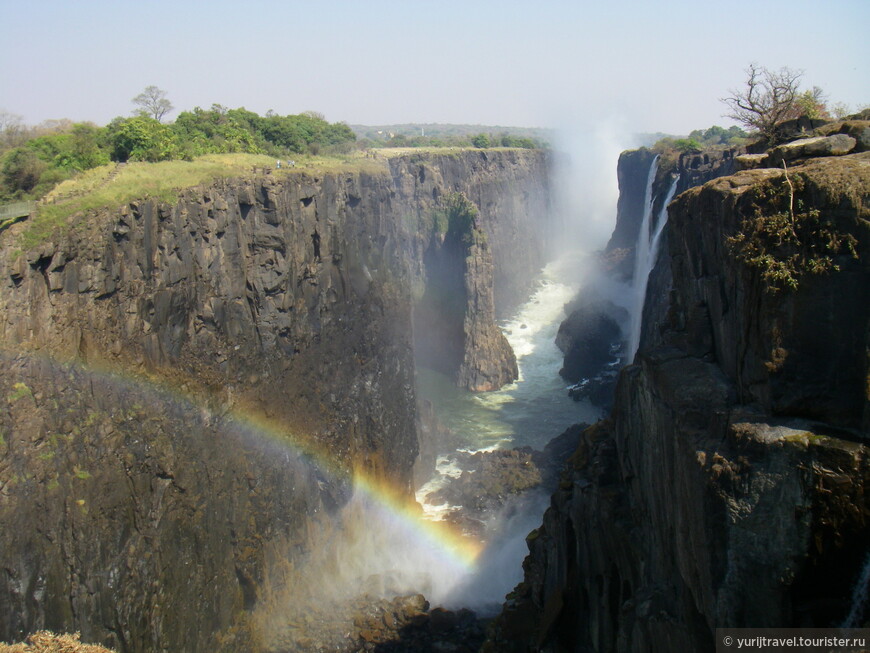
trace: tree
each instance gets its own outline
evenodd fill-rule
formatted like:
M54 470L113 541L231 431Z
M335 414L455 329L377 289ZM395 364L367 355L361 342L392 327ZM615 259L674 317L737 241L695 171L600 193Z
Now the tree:
M784 67L776 72L752 63L746 71L747 77L745 87L741 90L729 90L730 96L720 99L731 109L726 115L747 127L756 130L769 140L774 140L777 125L788 119L796 117L799 82L803 73Z
M166 96L166 91L152 85L146 87L144 91L132 99L133 103L141 108L137 111L142 115L149 116L160 122L164 116L174 108Z
M112 150L112 160L124 162L128 160L153 162L173 159L178 152L177 143L171 128L146 115L141 115L127 119L116 119L107 126Z
M814 86L811 90L807 90L797 96L796 101L796 106L799 115L793 117L798 117L805 115L811 119L829 120L831 117L827 107L827 97L819 86Z
M20 145L23 141L25 137L25 128L20 115L10 113L4 110L0 110L0 148L13 147Z
M20 197L32 191L38 184L43 174L49 166L38 157L36 152L24 147L20 147L13 150L6 156L0 173L4 186L10 190L12 198Z
M486 133L481 133L474 136L471 140L473 146L477 148L488 148L492 145L489 137Z

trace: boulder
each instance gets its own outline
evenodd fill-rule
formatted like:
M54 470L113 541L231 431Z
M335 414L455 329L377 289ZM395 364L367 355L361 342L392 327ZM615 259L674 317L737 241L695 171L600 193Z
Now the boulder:
M835 134L846 134L856 139L857 143L853 152L862 152L870 150L870 120L851 119L838 122L830 123L817 130L818 134L824 136Z
M747 170L767 167L769 156L767 153L759 153L757 154L743 154L735 157L736 165L738 170Z
M769 164L775 167L779 167L783 161L791 161L797 159L828 156L840 156L851 152L855 147L857 143L856 139L845 134L836 134L831 136L822 136L804 139L778 146L770 151L769 158Z

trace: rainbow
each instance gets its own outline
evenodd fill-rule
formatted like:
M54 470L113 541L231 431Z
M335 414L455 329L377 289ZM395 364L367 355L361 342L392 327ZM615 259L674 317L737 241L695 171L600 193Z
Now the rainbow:
M366 504L373 507L389 526L402 532L413 542L413 546L430 552L458 573L465 574L474 570L483 547L481 543L462 534L449 524L426 519L419 505L405 493L360 468L349 472L343 469L324 451L312 444L311 440L298 436L281 423L255 411L241 407L222 412L219 419L240 437L246 434L291 452L317 466L318 470L336 480L352 484L354 495L364 499ZM109 366L104 363L86 365L81 363L59 361L43 354L28 354L56 366L75 369L84 374L92 375L114 386L123 385L155 395L162 401L171 402L216 417L204 398L166 379ZM22 353L6 351L2 354L21 359Z

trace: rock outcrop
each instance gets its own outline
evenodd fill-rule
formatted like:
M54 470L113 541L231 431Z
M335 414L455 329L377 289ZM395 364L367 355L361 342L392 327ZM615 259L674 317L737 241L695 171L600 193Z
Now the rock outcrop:
M506 338L497 325L493 288L493 261L486 234L482 229L479 211L464 194L454 194L447 198L445 209L434 214L430 243L424 254L425 291L415 306L415 348L418 360L422 365L454 376L457 385L476 392L496 390L516 379L518 374L516 358Z
M852 588L863 567L870 534L870 438L868 378L870 334L870 238L866 198L870 192L870 154L812 159L789 168L788 184L781 169L752 170L717 179L682 194L671 207L669 225L671 293L647 298L668 304L662 321L644 325L657 334L643 338L637 358L620 375L612 417L586 430L540 528L530 536L524 581L507 602L488 650L594 651L713 650L716 627L827 627L841 624L850 610ZM791 221L796 239L777 249L757 227L783 217Z
M411 498L412 467L418 452L414 374L414 313L429 281L423 255L435 236L420 225L449 194L462 193L480 203L479 230L491 249L489 263L481 246L463 278L475 297L494 297L492 315L527 284L512 277L536 272L540 225L525 225L527 215L543 215L547 208L547 154L509 151L400 156L371 171L274 174L224 181L185 191L175 206L148 199L83 219L31 251L15 250L16 224L2 235L0 395L8 407L0 416L0 594L0 639L18 640L40 628L81 632L83 637L125 651L178 650L257 650L256 631L249 617L275 564L297 561L316 538L319 517L332 515L349 497L353 470L385 480ZM498 268L517 238L529 241L531 254L514 257L509 274ZM482 350L472 368L486 371L487 357ZM494 294L485 269L495 261Z

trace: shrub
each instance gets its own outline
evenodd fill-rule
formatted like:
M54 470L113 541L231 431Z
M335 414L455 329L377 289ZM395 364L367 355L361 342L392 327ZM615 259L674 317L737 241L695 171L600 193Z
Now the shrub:
M799 174L792 180L784 170L784 175L764 183L756 190L752 213L742 220L740 232L728 239L727 244L738 259L748 266L759 271L768 292L774 293L786 290L797 290L801 277L807 274L820 274L840 270L833 257L844 252L857 259L857 240L853 235L839 230L830 218L814 208L806 208L800 196L806 183Z

